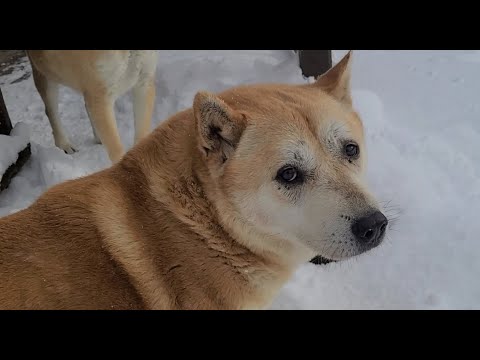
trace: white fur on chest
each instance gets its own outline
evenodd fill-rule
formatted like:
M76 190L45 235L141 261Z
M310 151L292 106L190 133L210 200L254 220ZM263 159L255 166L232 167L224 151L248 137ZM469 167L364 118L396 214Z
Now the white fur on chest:
M97 66L99 76L104 82L109 93L114 97L118 97L129 90L140 82L145 81L153 76L156 70L157 60L157 50L129 50L125 52L112 52L107 56L98 61Z

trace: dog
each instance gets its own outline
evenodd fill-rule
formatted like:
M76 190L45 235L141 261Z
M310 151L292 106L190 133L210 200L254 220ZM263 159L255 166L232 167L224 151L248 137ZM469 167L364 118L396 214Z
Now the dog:
M135 128L135 144L150 132L155 95L155 78L157 59L157 52L153 50L26 50L32 69L32 73L35 85L45 105L45 111L51 125L56 146L70 154L75 151L63 129L58 113L58 88L60 84L78 91L83 95L86 108L91 124L95 141L104 145L112 162L116 162L124 155L124 149L118 133L114 111L114 103L117 98L133 88Z
M388 223L376 200L365 185L366 150L361 119L352 107L350 88L351 52L313 84L261 84L237 86L218 94L202 91L195 95L192 107L173 115L126 153L119 162L99 172L53 186L28 208L0 219L0 309L266 309L296 269L317 255L331 261L340 261L367 252L382 243Z

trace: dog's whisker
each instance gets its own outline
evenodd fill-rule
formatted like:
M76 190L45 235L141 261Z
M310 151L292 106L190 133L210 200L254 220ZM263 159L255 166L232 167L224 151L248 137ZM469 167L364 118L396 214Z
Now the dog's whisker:
M330 257L332 247L336 245L335 244L338 242L335 240L333 240L328 247L329 248L325 250L327 250L326 253L330 255L327 256Z
M382 211L386 214L388 214L399 215L404 213L405 212L400 209L385 209Z

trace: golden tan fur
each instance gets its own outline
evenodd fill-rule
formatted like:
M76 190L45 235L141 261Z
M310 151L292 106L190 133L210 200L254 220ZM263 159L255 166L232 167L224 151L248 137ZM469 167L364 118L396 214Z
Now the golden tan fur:
M32 68L32 72L35 84L44 102L47 116L51 124L56 146L71 154L75 151L71 145L61 125L58 113L58 84L65 85L82 93L96 142L104 144L110 158L114 162L118 161L125 152L118 133L113 106L116 99L133 87L135 126L135 142L139 141L149 133L154 102L155 92L156 51L148 50L27 50Z
M318 254L331 259L342 259L363 252L344 245L342 255L323 246L329 241L324 228L308 229L308 221L320 215L328 224L343 229L344 218L328 215L335 212L330 203L312 205L302 194L284 196L285 192L271 177L290 141L296 141L292 136L299 136L306 150L300 155L324 162L317 170L320 175L303 188L309 199L332 195L341 212L366 210L374 203L360 182L364 162L345 164L326 153L323 136L330 121L343 124L361 144L363 132L359 118L351 109L349 102L348 75L349 55L315 85L254 85L237 87L218 95L202 92L196 95L193 107L171 117L109 169L53 187L28 208L0 220L0 309L259 309L267 307L295 269ZM298 231L295 224L304 224L307 219L307 227Z

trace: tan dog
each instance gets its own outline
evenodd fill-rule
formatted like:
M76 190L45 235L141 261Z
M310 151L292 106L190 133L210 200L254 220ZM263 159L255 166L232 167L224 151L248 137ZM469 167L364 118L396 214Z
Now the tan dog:
M330 260L342 260L362 253L378 245L383 240L387 220L378 209L377 203L364 186L362 176L365 166L365 148L361 121L352 109L349 89L350 59L350 54L313 85L253 85L236 87L218 95L202 92L195 96L193 107L171 117L109 169L55 186L28 208L0 220L0 309L259 309L267 307L295 269L317 255Z
M157 52L153 50L26 50L31 64L34 81L45 105L46 114L50 122L52 128L56 146L62 149L69 154L75 151L63 130L58 114L58 84L65 85L82 93L96 142L104 144L110 158L114 162L118 161L125 152L118 133L114 112L114 103L117 98L129 90L133 88L134 102L135 132L135 143L147 135L150 130L155 94L155 74L157 59Z

